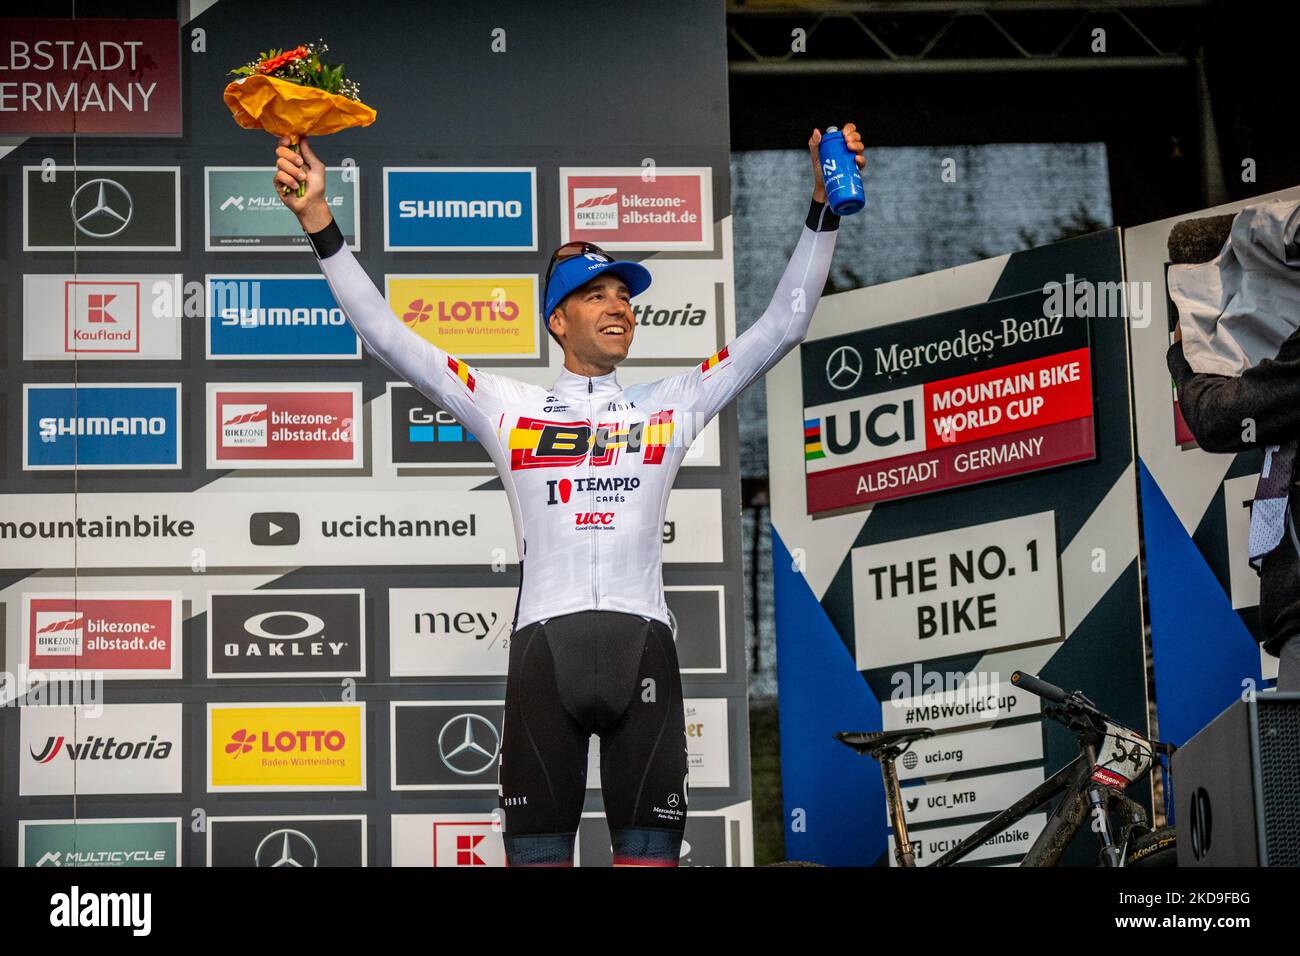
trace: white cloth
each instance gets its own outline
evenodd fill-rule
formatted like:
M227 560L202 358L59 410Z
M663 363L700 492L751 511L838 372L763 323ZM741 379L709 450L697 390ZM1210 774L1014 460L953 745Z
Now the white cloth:
M1244 207L1234 218L1228 239L1217 258L1202 264L1169 266L1168 275L1169 292L1178 309L1184 355L1194 372L1236 376L1267 358L1275 358L1283 342L1300 326L1300 250L1297 246L1297 232L1300 228L1300 201L1276 201Z

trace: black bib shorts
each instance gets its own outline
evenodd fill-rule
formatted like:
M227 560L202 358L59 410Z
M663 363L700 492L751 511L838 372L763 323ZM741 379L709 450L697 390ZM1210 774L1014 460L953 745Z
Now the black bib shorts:
M688 766L680 672L671 630L661 621L623 612L587 610L536 621L514 632L510 646L498 789L508 866L572 866L575 839L585 800L590 734L600 737L600 778L615 865L677 865L686 816Z

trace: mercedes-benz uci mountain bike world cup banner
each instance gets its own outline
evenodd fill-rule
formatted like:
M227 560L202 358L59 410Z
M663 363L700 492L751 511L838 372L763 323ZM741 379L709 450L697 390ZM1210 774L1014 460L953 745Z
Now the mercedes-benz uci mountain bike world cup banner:
M843 865L894 864L879 765L833 739L833 733L930 727L935 736L915 742L897 765L918 866L928 864L1077 756L1073 738L1044 727L1040 699L1010 684L1014 670L1031 672L1069 690L1081 689L1118 720L1147 727L1133 453L1119 233L1113 230L927 275L830 296L820 303L807 340L769 374L769 426L786 857ZM1043 812L1019 820L967 858L992 865L1017 862L1047 823ZM1085 830L1067 853L1066 862L1094 863L1096 849ZM1151 806L1146 782L1129 795Z

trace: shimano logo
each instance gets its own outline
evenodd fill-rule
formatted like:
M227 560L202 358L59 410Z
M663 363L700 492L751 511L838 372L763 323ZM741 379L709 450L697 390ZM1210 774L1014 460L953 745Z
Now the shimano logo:
M39 433L43 440L51 440L60 436L116 435L137 436L141 435L158 436L167 434L167 420L160 416L147 417L139 416L88 416L71 418L51 417L40 418L38 422Z
M242 328L307 326L344 326L348 320L341 308L307 307L275 307L271 308L226 308L219 311L222 326L236 326Z
M523 209L521 200L402 200L398 204L400 218L467 219L516 219L522 217Z

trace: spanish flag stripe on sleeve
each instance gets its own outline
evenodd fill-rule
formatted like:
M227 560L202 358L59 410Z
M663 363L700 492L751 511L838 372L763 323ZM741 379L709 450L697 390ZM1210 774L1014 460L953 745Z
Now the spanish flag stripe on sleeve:
M703 362L700 367L702 372L706 372L713 368L728 358L728 350L726 346L724 348Z
M474 377L470 372L470 367L465 363L461 362L454 357L449 355L448 358L448 367L452 374L464 383L472 393L475 387Z

